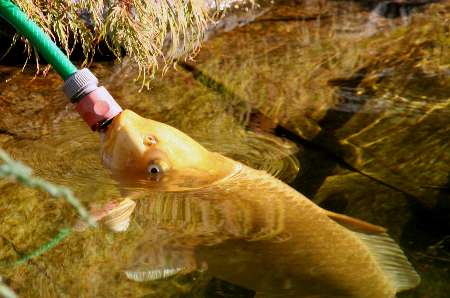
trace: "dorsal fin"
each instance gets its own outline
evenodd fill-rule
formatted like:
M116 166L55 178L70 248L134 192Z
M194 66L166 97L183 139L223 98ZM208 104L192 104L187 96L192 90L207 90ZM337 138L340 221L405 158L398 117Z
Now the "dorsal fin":
M324 210L327 216L343 226L353 231L369 233L378 234L385 233L386 229L380 226L375 225L346 215L336 213L326 210Z
M382 270L398 292L414 288L420 283L420 278L398 245L389 236L386 232L386 229L380 226L374 225L358 219L324 210L328 217L352 231L367 247L378 263Z

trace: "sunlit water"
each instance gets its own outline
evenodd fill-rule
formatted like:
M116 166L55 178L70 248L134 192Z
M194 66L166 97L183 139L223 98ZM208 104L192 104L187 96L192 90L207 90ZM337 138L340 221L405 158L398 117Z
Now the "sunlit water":
M181 67L150 83L150 89L139 92L141 84L132 80L137 74L131 65L96 64L92 67L121 105L145 116L177 127L207 147L256 168L265 170L287 182L322 206L386 227L404 250L423 280L419 288L400 297L445 297L449 291L450 243L449 177L450 167L449 75L448 4L385 11L389 8L321 1L321 5L307 2L298 6L279 5L251 24L232 32L212 38L200 53L190 72ZM242 185L243 193L251 189L252 195L235 200L219 192L206 193L198 190L176 195L152 192L138 187L140 195L128 231L115 234L103 226L74 233L51 251L22 265L0 269L0 275L23 297L228 297L253 297L256 290L247 285L255 284L260 268L257 264L248 276L232 275L240 263L269 259L280 268L290 266L268 243L288 243L294 226L280 227L280 216L293 208L277 197L281 205L269 207L256 204L258 197L271 197L262 187ZM6 67L1 69L0 98L0 145L11 155L32 167L36 175L71 188L85 205L101 207L133 190L122 188L102 165L99 154L99 137L85 126L62 96L59 79L54 75L32 81L33 73L16 74L20 68ZM77 222L77 215L67 204L13 183L1 181L0 258L4 261L14 260L45 243L63 227L72 226ZM171 260L173 270L181 271L175 277L153 282L137 282L157 265L155 255ZM222 248L206 261L185 248L194 246L206 247L204 243ZM289 277L281 275L262 282L279 282L289 288ZM242 237L251 237L256 249L242 252L249 247ZM208 268L224 266L222 273L208 274ZM217 197L220 203L211 205L211 197ZM267 292L268 297L287 294ZM171 245L154 246L165 241Z

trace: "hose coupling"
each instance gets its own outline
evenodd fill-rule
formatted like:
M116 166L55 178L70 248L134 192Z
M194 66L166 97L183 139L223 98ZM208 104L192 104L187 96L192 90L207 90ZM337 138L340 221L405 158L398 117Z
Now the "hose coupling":
M76 110L93 131L99 130L105 127L117 115L122 112L122 108L118 104L104 87L98 87L98 79L87 69L85 68L77 71L67 78L63 86L63 90L65 94L76 106Z

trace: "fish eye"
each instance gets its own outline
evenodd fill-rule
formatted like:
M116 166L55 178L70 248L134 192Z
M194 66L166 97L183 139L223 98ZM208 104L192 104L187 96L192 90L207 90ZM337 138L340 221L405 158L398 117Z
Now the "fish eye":
M155 175L156 175L162 172L162 171L161 167L157 164L153 163L154 164L150 164L147 169L150 174Z
M147 172L152 176L158 176L162 174L168 170L168 164L161 160L154 160L150 162L147 168Z

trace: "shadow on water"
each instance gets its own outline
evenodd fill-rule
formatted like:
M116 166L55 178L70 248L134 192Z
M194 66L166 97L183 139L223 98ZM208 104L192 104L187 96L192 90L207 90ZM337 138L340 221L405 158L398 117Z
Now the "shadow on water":
M208 284L205 290L205 297L218 298L232 297L241 298L251 298L255 296L256 292L252 290L247 289L240 287L219 279L213 278Z
M407 250L412 257L410 258L415 267L420 270L423 279L434 281L428 288L423 290L429 297L447 297L444 293L448 293L450 285L444 281L450 279L450 179L450 172L448 176L447 184L443 186L437 198L437 202L434 208L430 209L426 209L414 200L409 201L412 216L405 226L400 241L401 246ZM412 292L402 294L398 297L413 298L425 297L422 292ZM440 284L443 280L445 284Z
M439 2L439 0L430 0L408 1L381 1L366 0L362 1L357 1L363 8L369 11L375 11L378 15L382 17L391 19L396 18L407 16L429 4Z
M434 208L428 210L414 201L410 201L412 212L413 210L413 216L406 226L401 241L403 245L413 251L420 250L425 250L429 248L440 241L449 236L450 230L450 173L449 173L446 186L442 187L437 198L437 202ZM447 247L444 247L447 251L449 258L446 262L450 262L450 243L447 243Z
M299 156L302 166L302 172L291 184L308 197L314 197L326 178L331 175L338 165L350 170L354 170L340 157L344 154L338 140L333 133L346 124L370 98L366 96L359 98L359 105L353 110L335 108L327 110L326 114L319 124L322 129L319 134L310 140L306 140L291 132L282 127L277 127L276 133L281 136L285 137L294 141L308 149ZM345 102L346 98L355 97L354 90L359 84L364 77L364 70L349 79L330 82L333 85L339 86L336 96L345 100L338 102ZM319 144L324 138L329 146L333 147L335 151L331 152Z

